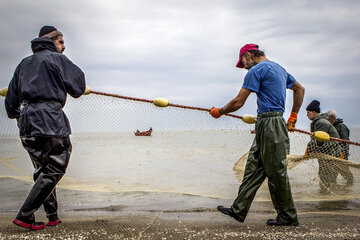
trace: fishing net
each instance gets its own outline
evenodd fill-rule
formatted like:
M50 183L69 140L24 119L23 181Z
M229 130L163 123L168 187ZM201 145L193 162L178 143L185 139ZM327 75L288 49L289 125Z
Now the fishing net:
M248 152L255 136L252 132L254 125L244 123L239 116L230 115L215 119L211 117L206 109L171 104L167 107L157 107L148 100L132 98L92 91L92 94L76 99L69 98L64 109L71 123L73 151L67 172L59 184L59 188L81 191L106 192L156 192L175 193L223 199L234 199L242 179ZM311 134L304 131L289 132L290 140L290 152L287 158L289 175L294 201L332 200L339 199L360 199L360 148L357 142L344 142L334 139L324 142L317 141ZM0 98L0 178L8 178L31 182L33 169L27 153L21 145L15 120L7 119L4 104L4 98ZM270 197L266 180L257 193L254 201L269 201Z

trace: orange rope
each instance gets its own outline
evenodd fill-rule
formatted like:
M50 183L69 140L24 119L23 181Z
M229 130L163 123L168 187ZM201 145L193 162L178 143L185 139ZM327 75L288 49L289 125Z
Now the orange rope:
M360 146L360 143L348 140L341 139L333 137L330 137L330 139L335 141L342 142L349 144ZM298 129L294 129L291 131L294 131L302 133L309 135L312 135L310 136L314 135L314 133L303 130Z
M153 103L153 101L152 100L137 98L130 97L118 95L119 94L113 94L101 92L91 90L90 92L93 94L107 96L124 99L129 100L145 102L149 103ZM173 104L169 103L168 106L176 107L180 108L196 110L210 112L211 109L202 108L198 107L188 106L176 104ZM242 116L235 115L233 114L225 114L228 116L236 118L242 119Z
M135 98L131 97L123 96L117 94L113 94L101 92L91 90L90 93L98 95L108 96L111 97L124 99L136 101L139 101L151 103L154 101L151 100L143 99L139 98Z
M153 103L153 101L152 100L123 96L117 94L113 94L95 91L91 90L90 92L93 94L107 96L111 97L124 99L128 100L145 102L149 103ZM197 107L174 104L169 103L168 106L181 108L194 110L203 111L209 112L211 109ZM360 143L352 141L337 138L331 137L329 139L333 140L350 144L360 146ZM296 129L291 130L293 131L306 134L311 136L315 134L304 130ZM242 119L242 116L240 116L232 114L226 114L224 115L229 116L235 118Z

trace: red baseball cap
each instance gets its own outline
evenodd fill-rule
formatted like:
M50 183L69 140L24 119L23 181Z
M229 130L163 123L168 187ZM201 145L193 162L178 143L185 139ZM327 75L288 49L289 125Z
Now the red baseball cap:
M255 44L246 44L240 49L239 58L239 59L236 65L236 67L240 68L244 68L244 64L243 66L241 59L244 54L250 50L258 50L259 48L259 46Z

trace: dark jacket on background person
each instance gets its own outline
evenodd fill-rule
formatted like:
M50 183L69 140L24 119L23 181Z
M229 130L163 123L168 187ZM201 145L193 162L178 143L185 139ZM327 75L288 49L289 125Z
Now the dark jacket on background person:
M343 119L337 118L333 125L336 129L341 139L348 140L349 140L350 132L347 126L343 123ZM341 150L344 154L344 158L347 159L348 159L349 153L349 144L341 142L340 144L341 148Z
M339 157L341 153L339 143L335 141L331 141L321 142L317 141L312 137L311 141L308 144L308 151L311 152L318 152L323 153L337 157ZM329 122L327 117L326 114L319 114L312 122L310 126L311 130L311 132L322 131L326 132L327 133L332 137L339 138L339 135L337 131L333 125Z
M19 127L21 136L55 136L64 137L72 133L68 119L62 109L66 103L67 93L76 98L80 97L84 92L85 88L85 76L81 69L71 62L65 55L58 53L55 44L48 38L37 38L30 42L34 54L28 57L24 58L16 68L14 75L9 85L7 95L5 99L5 105L7 112L9 118L20 118Z

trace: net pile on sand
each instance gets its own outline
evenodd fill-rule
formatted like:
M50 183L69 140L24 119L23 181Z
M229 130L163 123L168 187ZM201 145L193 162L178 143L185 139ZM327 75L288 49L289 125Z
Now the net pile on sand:
M241 182L247 155L255 135L251 133L255 126L243 123L238 115L224 116L219 119L213 119L206 109L171 104L167 107L157 107L149 100L130 98L93 91L92 94L76 99L69 98L64 110L69 118L72 128L73 151L67 173L60 183L59 187L82 191L115 192L137 191L148 192L168 192L218 198L232 199L236 196L238 187ZM349 148L347 160L342 158L341 142L335 139L324 142L317 141L304 131L289 132L290 140L290 152L287 159L288 169L294 200L299 201L346 199L360 198L360 143L347 142ZM4 98L0 98L0 178L11 178L26 181L32 181L32 166L26 152L21 145L15 120L7 119L4 104ZM266 181L257 193L255 201L270 200Z

